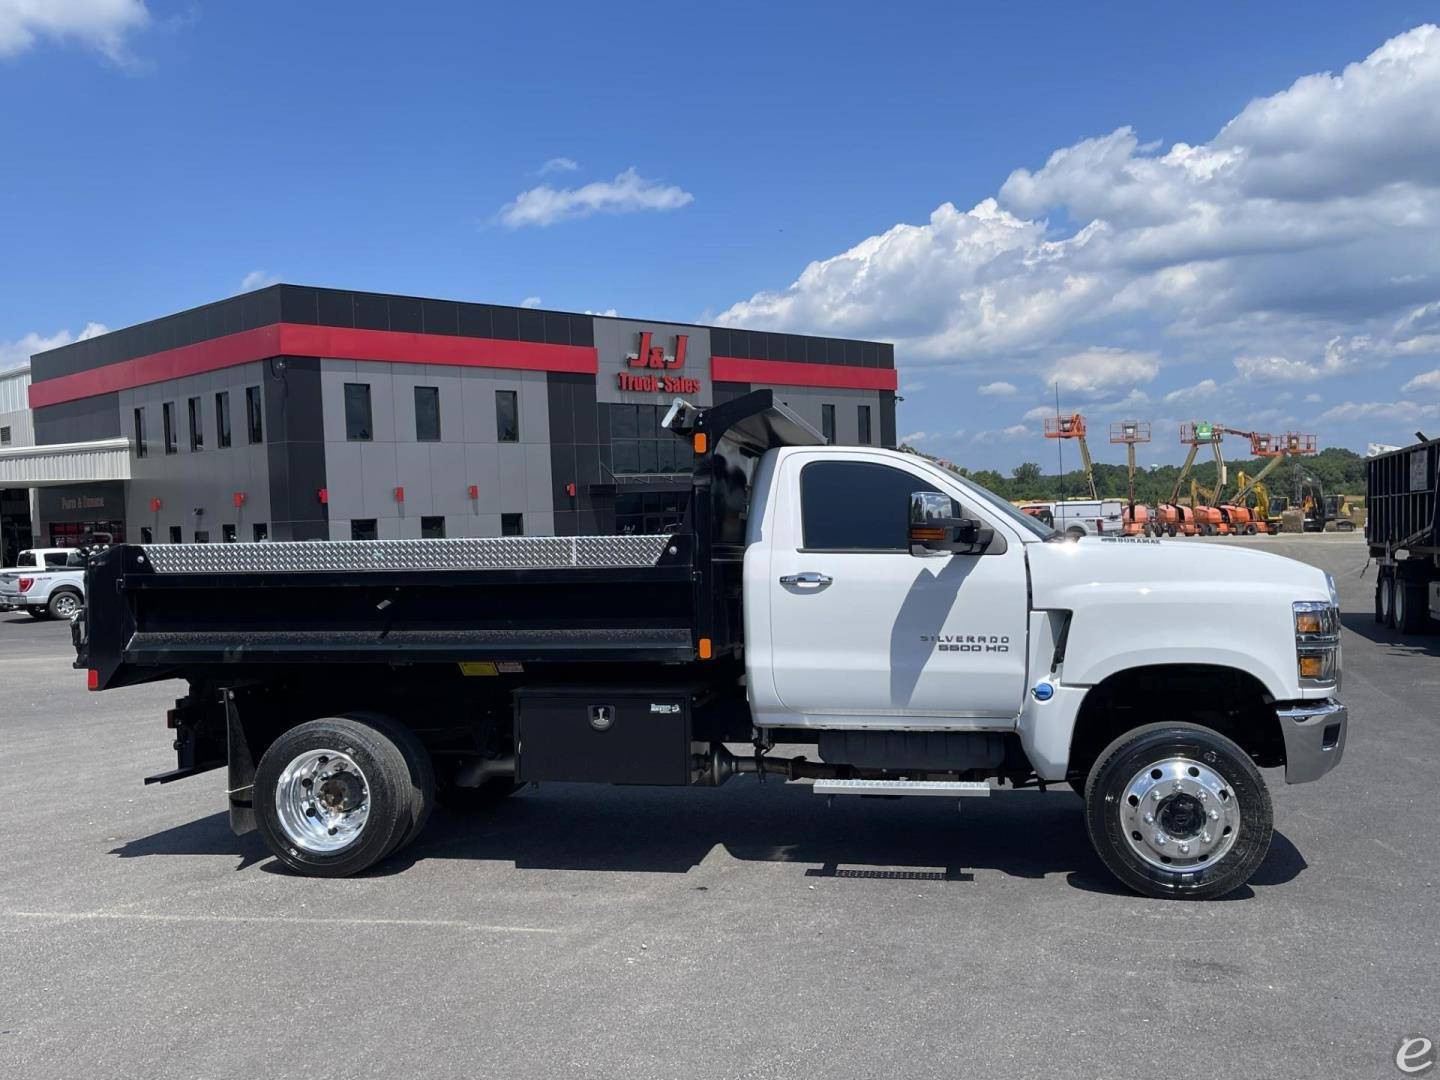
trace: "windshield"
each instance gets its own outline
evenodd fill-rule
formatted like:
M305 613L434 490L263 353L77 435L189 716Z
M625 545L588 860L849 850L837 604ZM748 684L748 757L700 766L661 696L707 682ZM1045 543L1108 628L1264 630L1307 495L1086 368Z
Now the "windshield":
M1009 502L969 479L921 459L927 467L943 474L947 479L957 482L977 499L997 511L1019 530L1023 538L1047 540L1061 536L1058 531L1030 515L1024 514Z

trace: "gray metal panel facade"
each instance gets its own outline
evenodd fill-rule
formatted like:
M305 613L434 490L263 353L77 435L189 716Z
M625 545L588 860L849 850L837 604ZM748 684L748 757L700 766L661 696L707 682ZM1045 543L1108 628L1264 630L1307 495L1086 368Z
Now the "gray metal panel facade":
M378 539L420 538L422 516L443 516L447 536L498 536L503 513L521 513L526 534L541 535L554 532L546 377L542 372L329 359L322 361L321 380L331 539L350 539L354 519L375 519ZM344 387L347 382L369 385L374 431L370 441L349 441L346 436ZM414 390L418 385L438 388L441 413L441 441L423 443L416 438ZM519 408L519 442L500 443L497 436L496 391L515 391ZM395 488L404 488L404 502L396 500ZM469 487L477 487L477 498L469 498Z

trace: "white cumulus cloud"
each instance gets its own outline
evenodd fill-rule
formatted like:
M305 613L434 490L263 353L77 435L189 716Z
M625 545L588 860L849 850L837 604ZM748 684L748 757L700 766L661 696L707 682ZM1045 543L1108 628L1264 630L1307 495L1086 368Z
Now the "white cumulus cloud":
M543 227L600 213L616 214L677 209L693 202L693 195L680 187L642 178L633 166L607 181L596 181L574 188L556 188L544 183L521 193L499 210L497 220L508 228Z
M1207 141L1159 143L1126 126L1060 147L1036 165L1017 169L968 209L943 200L924 221L896 224L809 263L789 282L739 300L718 316L722 324L893 341L904 382L923 367L1024 386L1017 374L1054 382L1099 413L1094 401L1144 403L1134 392L1161 379L1154 397L1174 404L1203 395L1217 415L1242 416L1263 396L1324 381L1354 407L1330 414L1340 436L1363 445L1383 411L1357 412L1371 397L1395 397L1389 415L1402 422L1400 383L1433 363L1398 372L1399 363L1440 357L1440 27L1422 25L1398 35L1337 72L1310 74L1238 108L1232 119ZM912 425L934 426L939 395L905 405ZM1211 377L1182 389L1168 372L1203 364ZM1222 365L1235 371L1228 379L1214 373Z
M14 341L0 341L0 372L27 363L32 355L100 335L109 332L109 328L99 322L88 322L78 334L64 328L46 337L33 331Z
M1440 369L1434 369L1418 375L1406 382L1401 388L1402 392L1410 393L1418 391L1424 391L1429 392L1440 391Z
M1045 376L1046 384L1058 384L1061 390L1088 396L1100 395L1122 387L1134 387L1138 384L1151 382L1159 372L1159 364L1155 354L1135 352L1113 347L1096 347L1074 354L1062 357L1055 361Z
M558 172L572 172L579 169L579 163L573 159L561 156L548 159L537 172L542 175Z
M252 270L242 278L238 292L243 293L253 291L279 283L281 279L277 276L263 270Z
M32 48L39 38L78 43L98 51L117 64L126 65L132 61L127 45L128 36L149 24L150 16L144 0L0 0L0 58L18 55Z
M984 396L1013 396L1018 392L1018 388L1012 383L1005 381L993 381L979 387L978 393Z

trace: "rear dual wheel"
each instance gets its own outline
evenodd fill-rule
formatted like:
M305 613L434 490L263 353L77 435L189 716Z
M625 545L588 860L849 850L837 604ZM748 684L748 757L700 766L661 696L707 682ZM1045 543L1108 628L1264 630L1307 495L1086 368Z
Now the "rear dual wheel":
M1085 790L1087 827L1093 846L1109 870L1125 885L1144 896L1172 899L1210 899L1230 893L1247 882L1266 857L1273 832L1272 806L1264 780L1248 755L1232 741L1207 727L1179 722L1148 725L1124 734L1104 750L1090 771Z
M344 877L362 871L406 846L423 828L434 802L435 780L428 752L410 729L392 719L372 714L358 713L309 721L285 732L264 752L256 771L253 796L258 829L272 853L290 869L309 876Z
M1390 577L1392 597L1390 625L1404 634L1419 634L1425 630L1428 618L1428 613L1423 585L1406 581L1399 577Z

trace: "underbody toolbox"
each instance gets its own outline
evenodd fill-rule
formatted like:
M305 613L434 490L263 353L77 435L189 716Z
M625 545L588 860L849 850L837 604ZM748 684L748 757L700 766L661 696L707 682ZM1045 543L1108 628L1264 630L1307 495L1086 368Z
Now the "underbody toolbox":
M697 691L688 687L574 687L528 688L517 693L515 713L518 781L563 781L660 785L689 785L698 775L693 756L706 748L692 742L692 719Z

